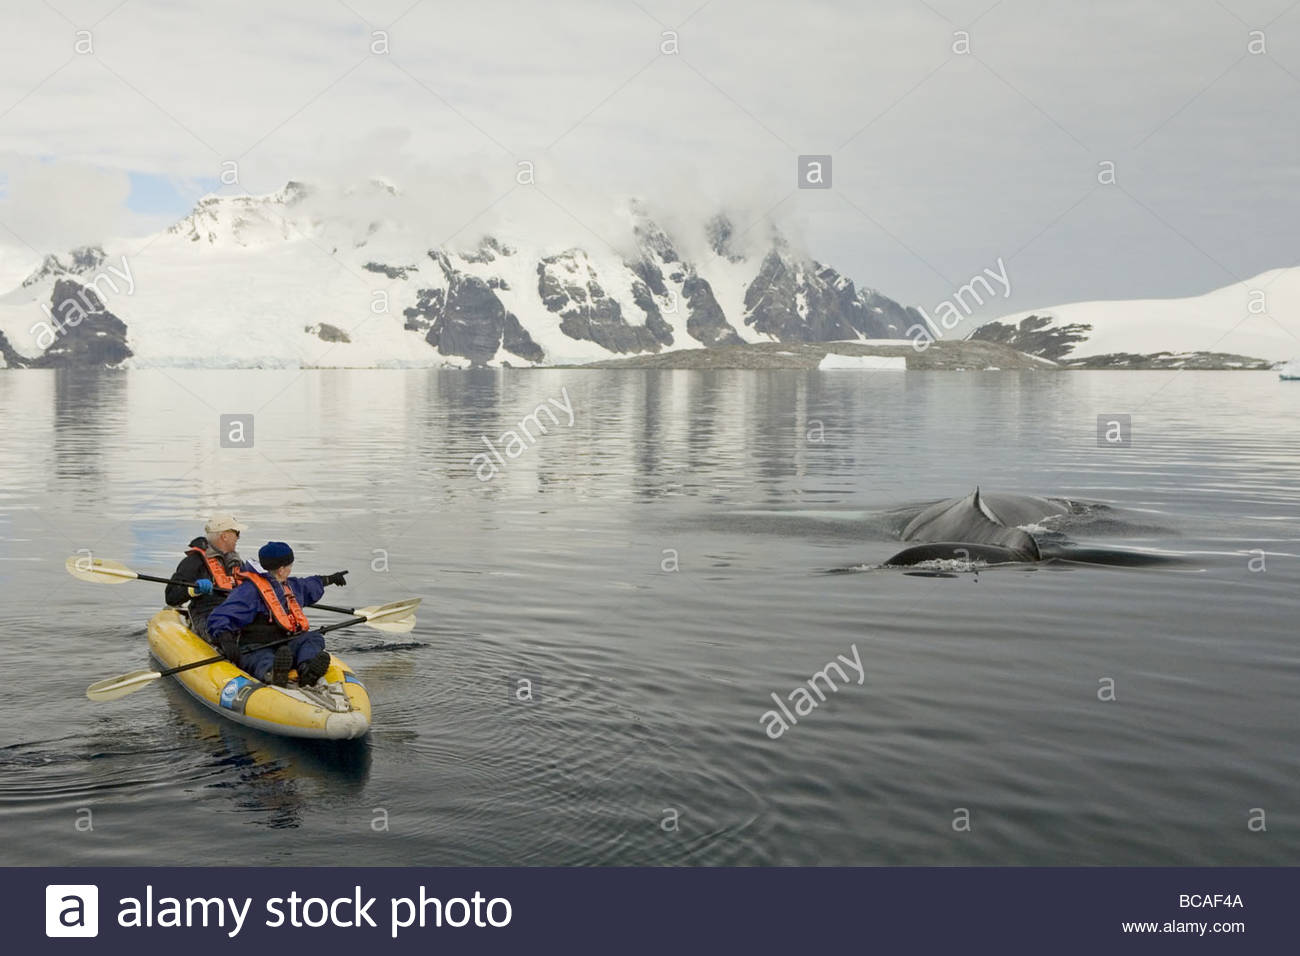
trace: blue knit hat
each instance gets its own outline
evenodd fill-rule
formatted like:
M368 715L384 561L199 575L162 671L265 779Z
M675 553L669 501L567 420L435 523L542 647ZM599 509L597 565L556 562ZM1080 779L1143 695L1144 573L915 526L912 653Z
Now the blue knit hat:
M291 548L286 542L272 541L259 548L258 559L263 568L269 571L294 563L294 554Z

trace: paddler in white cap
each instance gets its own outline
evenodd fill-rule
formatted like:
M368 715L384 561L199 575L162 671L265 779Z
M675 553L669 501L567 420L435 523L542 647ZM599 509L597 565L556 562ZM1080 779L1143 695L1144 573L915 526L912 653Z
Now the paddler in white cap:
M203 535L192 540L183 559L176 568L173 578L186 583L168 585L164 594L168 606L179 607L187 603L191 631L208 640L207 617L225 598L225 593L213 593L218 589L225 591L233 590L242 579L246 566L236 549L239 537L246 527L229 513L216 513L206 522Z

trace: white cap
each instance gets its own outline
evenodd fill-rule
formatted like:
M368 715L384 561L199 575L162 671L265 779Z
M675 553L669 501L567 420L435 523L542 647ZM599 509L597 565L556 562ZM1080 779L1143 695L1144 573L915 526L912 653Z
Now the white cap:
M245 526L236 519L231 513L216 513L211 516L204 528L206 534L215 535L227 530L233 530L241 533L246 530Z

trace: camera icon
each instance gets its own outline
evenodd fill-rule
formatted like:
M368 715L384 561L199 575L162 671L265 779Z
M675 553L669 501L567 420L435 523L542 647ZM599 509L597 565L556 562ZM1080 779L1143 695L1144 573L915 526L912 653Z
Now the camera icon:
M97 885L46 885L46 902L45 909L47 937L96 937L98 933L98 889Z

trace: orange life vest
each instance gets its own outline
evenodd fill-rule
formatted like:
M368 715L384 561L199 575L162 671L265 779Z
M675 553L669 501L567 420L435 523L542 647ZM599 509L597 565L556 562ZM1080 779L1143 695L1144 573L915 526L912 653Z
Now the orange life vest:
M194 547L187 550L191 553L195 553L203 558L208 568L215 587L227 590L233 590L244 576L243 572L237 568L229 573L221 560L210 555L202 548Z
M282 590L288 605L287 612L277 597L270 581L261 575L255 573L244 576L244 580L251 582L259 591L269 615L285 631L291 635L309 630L308 620L293 592L287 585L282 585Z

